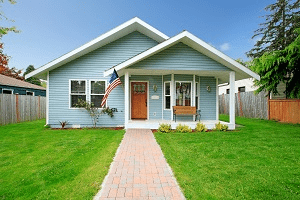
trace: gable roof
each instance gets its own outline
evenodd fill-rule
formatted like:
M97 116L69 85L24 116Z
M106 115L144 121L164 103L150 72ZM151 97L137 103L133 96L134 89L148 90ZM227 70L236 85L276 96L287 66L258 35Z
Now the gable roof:
M153 27L136 17L132 19L103 34L93 40L74 50L50 62L30 73L25 76L26 79L34 76L41 78L46 79L47 72L50 71L67 63L92 51L107 44L116 40L134 31L138 31L160 43L168 39L169 37Z
M149 57L162 51L180 42L184 43L194 49L214 60L222 64L232 70L236 72L236 80L252 77L259 80L260 79L259 75L242 65L236 61L215 48L211 46L192 34L187 31L183 31L177 35L151 48L125 61L119 64L104 72L104 76L108 76L112 73L114 69L117 71L124 69Z
M46 90L46 89L40 86L35 85L24 81L20 80L10 77L0 74L0 85L14 86L17 87L29 88L42 90Z

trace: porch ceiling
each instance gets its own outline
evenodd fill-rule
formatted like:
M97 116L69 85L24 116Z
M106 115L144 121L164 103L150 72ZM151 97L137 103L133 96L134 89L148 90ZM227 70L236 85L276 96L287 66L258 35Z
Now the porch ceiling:
M194 70L156 70L134 69L126 69L122 70L119 70L118 72L119 76L122 76L126 73L124 72L129 72L130 75L160 75L179 74L187 74L200 76L208 76L212 77L219 78L219 84L226 83L230 82L229 81L229 72L231 71L214 71ZM238 75L237 73L236 76Z

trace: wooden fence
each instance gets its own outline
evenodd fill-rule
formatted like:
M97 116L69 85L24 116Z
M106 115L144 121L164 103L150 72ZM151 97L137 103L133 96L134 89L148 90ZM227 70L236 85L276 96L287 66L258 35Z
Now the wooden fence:
M46 97L34 96L21 95L7 94L0 94L0 125L3 125L11 123L15 123L25 121L30 121L45 118L46 116Z
M300 100L298 99L284 99L282 100L269 100L269 119L274 119L282 122L295 123L300 123Z
M241 93L236 93L235 96L235 112L236 116L241 116L251 118L255 118L268 119L268 100L265 93L261 93L257 95L256 95L252 92L243 92ZM219 110L220 114L229 114L229 94L221 94L223 95L219 95Z

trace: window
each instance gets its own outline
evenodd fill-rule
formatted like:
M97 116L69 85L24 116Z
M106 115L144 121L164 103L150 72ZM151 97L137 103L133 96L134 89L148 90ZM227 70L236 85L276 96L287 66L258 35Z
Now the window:
M70 83L70 107L73 108L74 108L76 104L77 104L79 99L86 101L86 81L84 80L71 80Z
M199 84L200 83L196 82L195 95L195 105L198 110L199 106L198 108L199 99L199 91L198 90Z
M176 106L191 106L191 82L176 82Z
M226 94L229 94L230 93L230 89L226 89Z
M241 87L238 87L238 92L245 92L245 86Z
M34 96L34 92L28 91L26 91L26 95L33 96Z
M2 93L5 94L13 94L13 90L9 89L2 89Z
M104 96L105 95L106 81L91 81L91 86L90 99L92 103L93 103L95 107L100 108L101 106L102 99ZM106 105L103 106L106 107Z
M164 109L170 109L171 107L171 99L170 86L170 82L165 82L164 85L164 103L165 101Z

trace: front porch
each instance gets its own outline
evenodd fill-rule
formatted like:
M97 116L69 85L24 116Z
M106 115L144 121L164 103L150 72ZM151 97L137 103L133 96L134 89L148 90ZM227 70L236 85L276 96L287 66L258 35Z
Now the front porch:
M187 125L193 129L195 129L195 127L198 122L199 121L183 121L177 120L176 122L171 120L129 120L127 126L127 128L137 128L154 129L158 129L159 125L163 123L170 124L171 124L172 129L176 129L176 126L179 124ZM208 129L212 129L215 128L215 124L219 122L221 122L221 124L225 124L228 125L229 129L230 130L234 130L235 128L234 124L229 123L217 120L201 120L200 123L203 123Z

